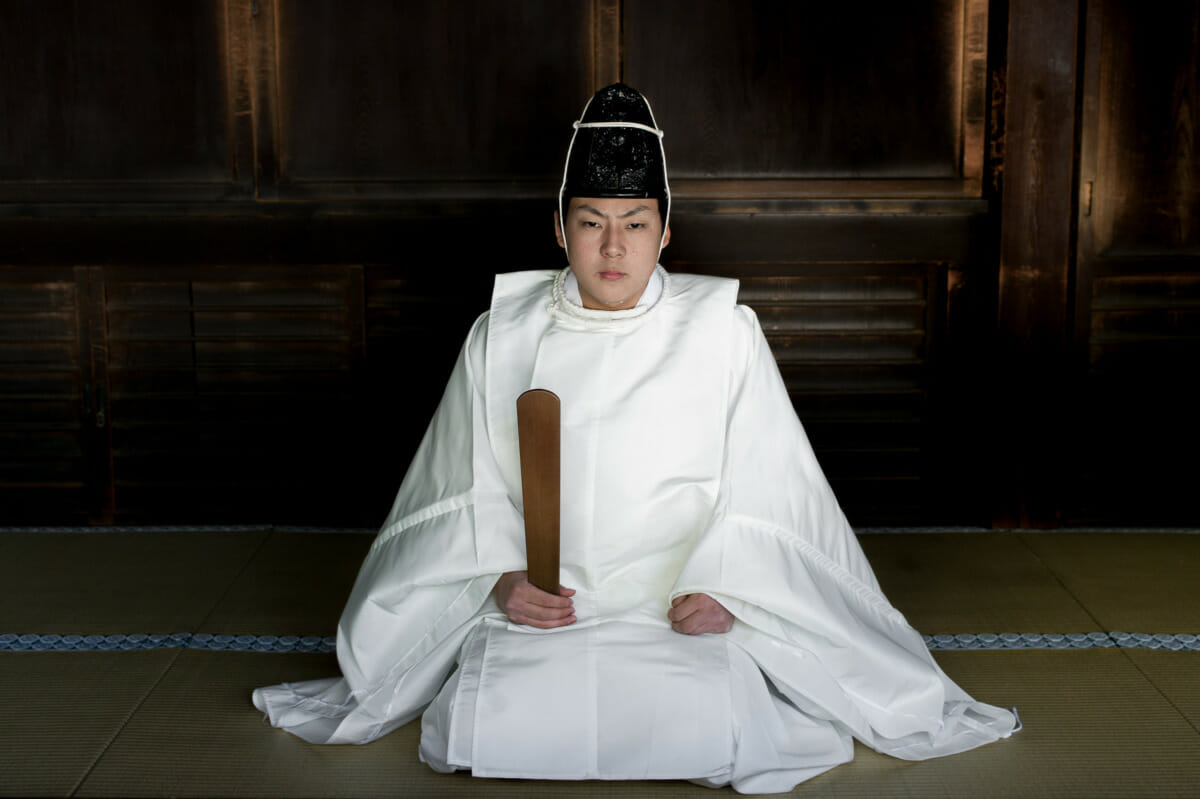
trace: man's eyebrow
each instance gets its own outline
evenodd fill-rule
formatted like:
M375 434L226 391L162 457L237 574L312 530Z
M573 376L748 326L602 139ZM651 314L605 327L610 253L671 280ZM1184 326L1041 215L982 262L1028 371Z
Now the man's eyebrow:
M586 204L581 204L575 207L580 211L585 211L602 218L607 218L607 215L596 208ZM649 210L649 206L645 205L639 205L618 216L618 218L624 219L637 214L641 212Z

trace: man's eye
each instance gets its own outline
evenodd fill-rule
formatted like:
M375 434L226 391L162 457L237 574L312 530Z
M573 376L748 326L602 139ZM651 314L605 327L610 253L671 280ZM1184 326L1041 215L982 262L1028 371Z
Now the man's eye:
M582 226L590 228L598 228L600 223L591 220L582 220Z
M640 229L645 227L647 223L639 222L634 222L629 224L629 229Z

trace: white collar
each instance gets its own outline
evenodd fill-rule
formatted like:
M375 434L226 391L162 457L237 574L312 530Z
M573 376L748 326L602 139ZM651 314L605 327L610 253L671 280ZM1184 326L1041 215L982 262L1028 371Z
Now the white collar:
M660 272L662 267L657 267L651 274L643 293L634 307L639 308L651 307L659 300L663 292L664 280ZM576 306L583 307L578 281L573 272L568 269L563 286L565 298Z

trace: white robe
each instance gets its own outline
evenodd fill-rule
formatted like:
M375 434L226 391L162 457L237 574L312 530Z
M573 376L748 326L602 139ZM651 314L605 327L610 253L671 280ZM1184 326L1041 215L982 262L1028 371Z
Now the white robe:
M424 710L420 757L437 770L468 768L477 776L583 779L686 778L751 793L783 791L852 757L851 735L883 753L914 760L957 753L1011 734L1015 719L1008 711L975 702L941 672L918 635L886 600L812 453L753 311L736 303L737 281L664 273L662 296L651 306L613 312L584 310L563 296L564 271L498 275L491 309L476 322L396 501L363 566L338 627L338 655L344 678L257 689L253 700L275 725L317 743L366 743L409 721ZM561 583L575 589L576 624L546 632L508 623L489 594L500 574L525 568L515 399L533 387L552 390L562 398ZM735 614L734 628L723 636L674 634L665 616L672 598L689 593L708 593Z

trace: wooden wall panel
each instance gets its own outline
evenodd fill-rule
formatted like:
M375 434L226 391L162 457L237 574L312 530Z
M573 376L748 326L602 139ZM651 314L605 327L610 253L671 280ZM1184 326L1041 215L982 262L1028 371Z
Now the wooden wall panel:
M676 196L667 268L735 275L763 321L798 409L853 521L861 523L1194 523L1184 474L1165 466L1170 448L1200 446L1183 379L1200 352L1197 324L1199 2L1172 0L1145 8L1116 0L937 0L916 6L781 2L388 0L192 0L116 3L12 0L0 11L0 261L0 503L22 502L38 520L378 523L425 426L471 320L486 307L494 272L562 265L549 217L572 122L591 90L619 78L647 91L665 131Z
M15 0L0 7L0 119L0 181L121 182L144 181L229 182L227 132L225 63L222 49L224 4L215 0L131 0L117 4L76 0Z
M919 4L872 4L868 11L853 3L724 2L720 0L628 0L624 4L625 80L647 93L666 138L674 178L952 178L961 176L963 27L967 4L961 0L940 0Z
M1156 4L1153 10L1111 0L1095 2L1093 38L1097 72L1092 90L1097 108L1094 133L1099 168L1087 178L1094 182L1089 247L1098 255L1108 251L1185 249L1200 250L1200 85L1200 5L1192 0L1171 0Z
M1106 0L1089 3L1080 169L1081 190L1074 339L1079 382L1077 424L1072 437L1075 480L1069 481L1065 514L1071 523L1196 525L1200 520L1193 498L1193 470L1180 466L1200 445L1200 424L1191 383L1200 348L1200 3L1176 1L1148 7Z
M368 5L316 0L302 3L278 3L282 180L293 183L308 181L364 181L383 191L380 182L440 181L435 193L446 191L446 183L522 179L552 180L560 171L573 120L592 89L592 3L563 4L554 0L514 3L469 0L447 3L402 0Z

